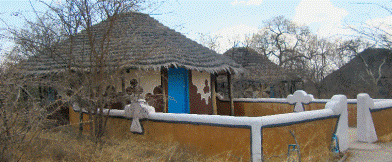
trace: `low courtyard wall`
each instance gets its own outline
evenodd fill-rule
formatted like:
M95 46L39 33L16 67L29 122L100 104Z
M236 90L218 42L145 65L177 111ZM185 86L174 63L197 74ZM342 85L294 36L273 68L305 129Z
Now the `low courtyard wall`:
M107 127L107 135L122 138L126 134L133 133L129 130L137 130L132 127L137 124L140 118L141 132L136 132L144 136L147 140L158 141L172 141L177 142L191 150L208 155L230 155L233 160L255 161L268 160L277 160L275 156L285 154L287 156L278 157L282 160L287 158L288 144L298 144L302 161L313 161L323 157L327 156L331 153L330 149L333 134L336 134L339 138L340 151L345 151L348 147L347 140L347 102L345 96L341 95L337 95L327 102L323 109L273 115L258 117L246 117L214 115L180 114L150 112L145 119L127 110L115 110L105 111L109 116ZM88 117L81 108L77 109L74 107L70 109L70 122L77 125L80 122L79 113L83 113L83 122L88 122ZM86 125L82 131L90 131Z
M290 103L287 98L233 98L234 106L234 116L243 116L254 117L272 115L290 113L294 111L296 103ZM357 99L347 99L348 117L348 121L349 127L356 127L357 123ZM331 99L312 99L307 103L302 103L303 107L304 107L304 111L317 110L324 109L326 103ZM217 97L217 111L218 115L230 115L230 103L228 99L224 99L220 97ZM304 94L305 97L308 94Z

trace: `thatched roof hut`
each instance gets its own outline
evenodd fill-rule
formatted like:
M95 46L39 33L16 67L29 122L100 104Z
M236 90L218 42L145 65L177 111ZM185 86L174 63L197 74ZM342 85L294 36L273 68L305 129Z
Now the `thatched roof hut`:
M90 43L95 43L96 49L94 50L98 52L108 51L107 58L105 58L105 65L109 68L121 68L151 70L158 70L172 66L177 67L182 67L190 70L205 71L211 73L229 72L232 73L242 72L242 67L233 61L187 38L181 34L163 25L153 18L146 14L133 12L118 15L109 19L115 19L112 30L108 37L104 37L110 26L109 20L102 21L91 28L92 36L97 41L93 42L89 41L89 36L86 31L82 31L73 38L73 43L68 39L60 43L52 54L39 54L28 59L24 64L27 71L34 74L43 73L55 73L64 71L68 67L82 69L88 68L95 60L91 60L89 53L91 52ZM110 39L110 41L102 41L105 39Z
M267 84L276 82L277 81L281 81L285 79L286 77L284 73L285 73L285 71L277 65L271 61L265 56L260 54L253 49L248 47L240 47L236 48L232 48L225 52L223 55L228 57L232 59L237 63L241 65L242 67L246 69L247 72L241 75L242 79L253 80L257 80ZM239 77L241 76L236 76Z
M242 72L243 68L232 60L213 51L187 38L181 34L163 25L153 18L146 14L131 12L133 13L126 13L111 17L106 20L94 25L88 30L84 30L72 37L61 42L50 53L41 53L31 57L22 63L27 73L33 75L42 74L46 75L49 74L66 72L67 70L74 71L101 72L99 71L117 72L118 77L113 77L113 83L107 82L108 87L113 87L113 93L120 92L125 95L127 87L132 87L130 80L138 80L141 89L143 89L138 96L143 96L146 100L150 98L158 98L157 105L161 107L158 111L178 113L191 113L216 114L215 89L215 75L226 74L231 78L231 75ZM167 94L171 99L170 101L166 96Z
M296 77L287 70L280 67L274 63L265 56L259 53L253 49L248 47L234 47L225 52L223 55L228 57L232 59L239 64L245 69L245 73L238 75L234 76L234 97L244 97L248 98L261 97L284 97L289 94L293 92L297 89L296 85L298 81L297 77ZM220 93L227 94L226 81L224 78L221 77L217 80L221 83L217 86Z
M354 58L346 64L337 70L325 77L322 82L323 86L322 93L323 97L327 98L335 94L343 94L350 98L356 98L357 93L369 93L372 97L391 98L392 96L392 71L390 70L392 67L392 57L391 50L385 49L370 48L365 50L358 54L359 55L362 56L375 76L378 77L378 71L384 59L386 60L381 69L381 75L382 75L378 84L378 92L375 92L376 88L372 82L371 77L366 71L365 65L362 59L358 55Z

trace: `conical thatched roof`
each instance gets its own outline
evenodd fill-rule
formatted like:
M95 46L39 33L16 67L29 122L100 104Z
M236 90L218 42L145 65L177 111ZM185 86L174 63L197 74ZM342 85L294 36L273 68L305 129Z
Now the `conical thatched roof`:
M243 70L240 65L236 63L232 60L217 53L187 38L181 34L163 25L148 15L140 13L128 13L121 14L116 17L110 37L104 37L110 24L108 19L93 26L92 29L93 37L99 41L94 42L95 50L99 52L103 51L102 49L109 51L107 57L104 57L105 66L109 68L117 68L151 70L158 70L164 67L182 67L193 70L204 71L211 73L226 72L237 73ZM98 58L92 58L88 55L91 51L89 43L89 36L86 31L82 31L74 37L74 42L71 49L70 38L61 43L53 54L49 55L40 54L34 57L29 58L25 63L28 73L55 73L64 71L68 67L82 69L87 69ZM104 38L111 40L103 46L109 48L100 48Z
M343 94L350 98L356 98L357 93L369 93L373 97L385 97L389 98L392 97L392 51L387 49L367 49L362 52L359 55L363 57L376 77L378 76L378 70L384 58L386 60L385 64L382 66L381 71L382 76L379 83L379 92L374 92L374 87L371 86L372 84L370 75L365 71L365 65L362 60L358 55L350 61L339 69L328 75L323 81L323 92L324 97L328 98L335 94Z
M257 80L261 81L265 83L272 83L277 81L281 81L285 79L284 71L277 65L269 60L266 56L260 54L253 49L248 47L235 47L237 48L232 48L225 52L223 55L228 57L232 59L237 63L241 65L242 67L246 69L246 73L244 74L243 75L244 79L253 80Z

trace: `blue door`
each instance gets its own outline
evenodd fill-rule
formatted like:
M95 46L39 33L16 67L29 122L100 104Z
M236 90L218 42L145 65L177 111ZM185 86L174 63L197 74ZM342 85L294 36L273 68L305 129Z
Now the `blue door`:
M171 113L188 113L190 112L189 105L189 99L188 78L188 70L187 70L183 68L169 68L168 73L168 112Z

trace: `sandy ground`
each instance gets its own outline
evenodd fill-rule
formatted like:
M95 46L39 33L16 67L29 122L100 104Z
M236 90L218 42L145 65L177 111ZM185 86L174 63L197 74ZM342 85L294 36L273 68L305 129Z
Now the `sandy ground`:
M350 154L346 161L353 162L392 162L392 142L386 143L375 143L371 144L359 142L356 139L356 129L354 128L349 128L350 144L349 150L348 151Z

